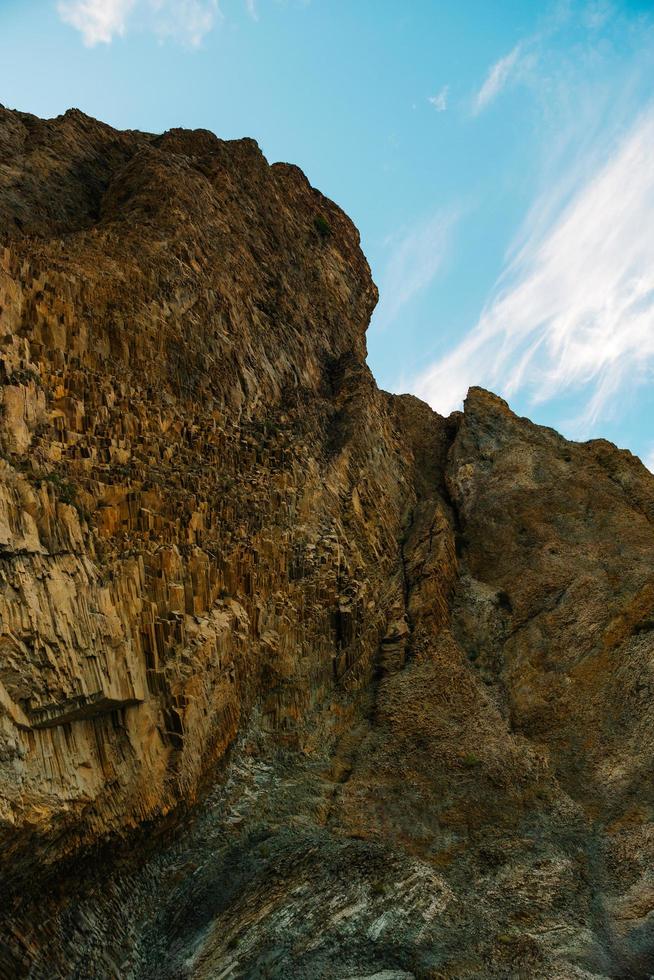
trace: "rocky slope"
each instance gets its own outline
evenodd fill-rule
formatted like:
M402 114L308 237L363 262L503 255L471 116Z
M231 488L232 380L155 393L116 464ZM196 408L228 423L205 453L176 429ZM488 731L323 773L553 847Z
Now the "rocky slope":
M268 165L253 141L222 142L208 132L120 133L73 110L50 122L0 108L0 844L0 975L8 977L279 978L648 977L654 970L654 739L654 479L637 459L601 440L578 445L516 416L497 396L472 388L463 413L442 419L414 398L379 392L365 364L365 331L377 295L353 224L291 165Z

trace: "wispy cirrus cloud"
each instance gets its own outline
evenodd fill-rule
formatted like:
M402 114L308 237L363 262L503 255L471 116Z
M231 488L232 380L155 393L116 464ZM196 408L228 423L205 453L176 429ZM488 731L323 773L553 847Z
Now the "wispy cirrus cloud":
M80 32L85 45L91 47L112 42L114 38L125 35L130 28L135 27L150 31L160 38L171 38L194 47L198 46L221 17L218 0L57 0L57 10L62 20ZM246 6L251 15L256 19L254 0L247 0Z
M613 405L630 390L654 376L654 237L650 231L654 216L654 108L652 104L606 153L604 159L563 202L558 188L552 188L536 202L519 237L519 245L474 328L456 347L416 378L411 388L445 414L459 406L469 384L483 384L510 397L521 391L528 392L532 403L547 401L568 392L585 392L585 406L576 424L582 431L609 414Z
M151 23L155 32L159 37L177 39L193 47L199 46L204 38L213 28L217 20L221 15L217 0L149 0L151 11Z
M519 43L507 54L492 65L482 85L476 95L474 101L473 110L476 115L482 112L500 93L504 88L518 65L523 45Z
M459 215L452 209L438 212L429 219L417 224L397 240L391 242L391 252L384 269L381 279L380 291L381 299L374 316L374 327L382 328L393 322L401 310L415 297L429 286L441 269L452 233Z
M433 106L436 111L441 112L445 111L447 109L448 101L449 86L445 84L436 95L428 97L428 102Z

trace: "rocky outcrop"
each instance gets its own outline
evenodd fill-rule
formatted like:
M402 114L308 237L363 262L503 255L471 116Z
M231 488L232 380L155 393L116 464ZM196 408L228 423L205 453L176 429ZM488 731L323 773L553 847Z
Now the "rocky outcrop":
M0 628L0 817L1 863L0 975L34 977L645 977L654 961L650 676L654 653L654 480L637 459L604 442L575 444L515 416L500 398L472 388L463 411L443 420L418 400L379 392L365 364L365 330L377 295L353 225L293 167L266 162L253 141L223 142L207 132L119 133L73 110L50 122L0 109Z

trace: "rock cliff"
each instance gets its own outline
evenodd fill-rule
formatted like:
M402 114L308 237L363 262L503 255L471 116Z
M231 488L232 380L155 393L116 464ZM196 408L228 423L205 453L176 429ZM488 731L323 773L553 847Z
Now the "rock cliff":
M467 977L640 978L654 973L654 479L636 458L601 440L578 445L516 416L498 396L471 388L463 411L444 420L413 397L378 391L366 365L365 331L377 296L355 227L292 166L267 163L253 141L223 142L206 131L118 132L73 110L48 122L0 108L0 889L0 976L39 978L463 978Z

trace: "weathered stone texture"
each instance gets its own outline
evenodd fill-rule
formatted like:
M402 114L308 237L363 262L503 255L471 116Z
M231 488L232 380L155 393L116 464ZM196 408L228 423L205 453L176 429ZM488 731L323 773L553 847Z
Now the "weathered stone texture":
M415 398L379 392L365 364L365 332L377 295L352 222L289 164L268 165L252 140L224 142L207 132L119 133L74 111L50 122L0 109L0 823L1 864L0 975L42 977L549 977L642 977L654 961L652 666L654 654L654 481L638 460L602 441L576 445L513 414L501 398L471 389L463 412L443 420Z

